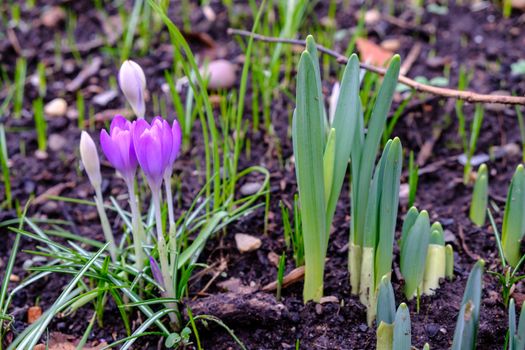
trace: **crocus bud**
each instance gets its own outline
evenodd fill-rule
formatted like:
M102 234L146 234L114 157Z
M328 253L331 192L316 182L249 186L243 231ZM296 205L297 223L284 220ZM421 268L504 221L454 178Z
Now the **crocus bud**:
M103 151L106 157L116 170L122 174L126 181L131 181L134 177L137 166L137 160L132 138L132 130L133 124L122 116L118 115L112 119L109 135L106 130L102 130L100 137L100 143Z
M138 118L144 118L145 112L145 104L144 97L146 86L146 80L145 75L141 67L135 62L127 59L122 65L119 72L119 85L130 105Z
M96 146L92 138L86 131L82 131L81 135L80 146L80 150L81 160L83 164L89 179L91 183L94 188L98 188L101 184L100 162L99 159Z
M162 288L165 288L164 280L162 274L161 270L155 259L151 256L149 256L150 266L151 272L154 279Z
M157 116L150 124L144 120L137 120L133 128L133 142L138 161L148 181L151 188L158 191L162 182L163 176L170 163L171 157L173 150L173 132L168 122Z

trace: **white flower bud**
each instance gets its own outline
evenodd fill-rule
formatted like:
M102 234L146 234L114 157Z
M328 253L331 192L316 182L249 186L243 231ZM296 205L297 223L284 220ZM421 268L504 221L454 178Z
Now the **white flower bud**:
M144 118L145 112L145 104L144 97L146 86L146 80L145 75L141 67L135 62L127 59L122 65L119 72L119 85L130 105L138 118Z
M86 172L93 187L96 189L101 186L101 182L100 163L96 146L93 140L90 136L86 131L82 131L81 135L80 144L80 150L81 160L84 166Z

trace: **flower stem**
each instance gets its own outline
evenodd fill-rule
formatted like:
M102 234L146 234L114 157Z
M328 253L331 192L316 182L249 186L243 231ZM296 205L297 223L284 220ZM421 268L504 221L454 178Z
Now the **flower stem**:
M173 198L171 186L171 172L165 174L164 179L166 198L168 209L169 231L169 243L171 254L172 252L171 259L171 265L174 265L177 252L176 235L176 230L174 214L173 202Z
M171 186L171 174L166 174L164 177L164 181L166 194L166 197L168 208L169 232L175 231L172 229L175 225L174 211L173 204L173 198Z
M176 298L174 287L170 272L169 260L167 248L162 228L161 206L160 195L160 187L156 189L152 188L152 194L156 220L157 240L157 247L159 254L160 265L165 287L164 285L165 291L164 296L168 298ZM170 314L170 319L177 329L179 328L179 321L176 315ZM167 303L166 307L178 309L177 303Z
M139 273L141 273L143 269L144 263L144 253L141 247L145 244L143 227L141 223L141 216L138 205L137 196L135 191L134 181L132 177L131 179L126 179L126 183L128 188L129 198L130 205L132 217L132 231L135 254L136 263L136 267Z
M108 248L113 262L117 262L117 249L112 231L105 210L103 202L102 192L100 186L95 186L95 200L97 209L105 239L109 243Z

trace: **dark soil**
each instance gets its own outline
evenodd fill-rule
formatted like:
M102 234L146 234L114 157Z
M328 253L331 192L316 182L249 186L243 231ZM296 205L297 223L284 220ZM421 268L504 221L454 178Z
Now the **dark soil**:
M325 273L325 296L335 296L338 302L303 305L301 281L285 289L281 305L270 293L232 296L219 288L218 283L234 277L255 289L275 280L277 269L268 257L270 253L282 254L284 247L279 201L291 204L296 190L293 165L289 161L292 154L291 141L288 137L288 112L294 105L286 96L280 94L273 103L273 123L283 154L278 154L273 139L263 130L250 136L252 140L251 159L241 158L241 168L258 163L271 171L271 209L268 235L264 235L264 213L260 211L232 225L225 236L212 239L207 245L201 260L211 265L226 260L226 268L217 280L194 301L188 301L192 308L220 316L249 349L292 349L299 338L302 349L371 349L375 347L375 329L366 327L366 310L350 292L347 268L347 247L350 217L348 185L345 185L334 220ZM420 95L413 99L394 130L394 136L400 136L405 148L418 154L437 128L442 130L424 164L416 200L417 208L428 210L433 220L439 220L448 232L455 252L455 280L444 282L434 297L423 297L419 314L415 310L415 302L410 302L413 344L420 349L427 341L433 350L450 348L460 303L468 274L477 257L485 258L487 270L499 270L498 259L493 233L489 227L477 228L467 219L472 188L462 184L463 167L455 159L461 152L453 103L431 96ZM450 86L456 86L460 64L474 71L471 89L483 93L499 90L525 95L525 83L521 77L510 75L510 64L525 56L525 19L523 14L515 13L506 20L492 3L474 10L450 3L447 17L424 12L421 25L413 25L414 11L399 8L395 16L407 25L395 25L384 19L367 28L371 40L378 42L394 37L401 42L400 54L404 57L416 42L422 43L422 51L407 75L431 77L443 76L443 62L450 64ZM29 83L26 88L23 117L17 120L10 115L1 117L7 128L7 146L11 162L11 180L14 198L22 205L32 194L38 196L57 184L66 184L60 195L90 200L93 195L90 185L78 165L78 144L80 132L75 121L65 117L48 120L48 134L60 134L67 141L60 151L49 151L46 161L35 158L37 146L30 103L38 91ZM48 78L46 101L63 96L71 107L75 105L75 93L65 93L65 84L77 76L83 65L77 64L70 53L64 53L64 63L56 65L52 50L42 49L53 44L55 32L66 33L63 23L53 30L39 25L40 10L43 5L61 5L74 11L79 19L74 35L79 46L102 34L101 19L90 2L38 1L35 9L22 11L22 19L31 28L26 31L14 30L23 52L28 58L28 75L34 73L37 62L44 61L54 71ZM507 324L507 314L500 297L498 283L494 277L485 274L478 342L478 349L495 349L503 346ZM30 216L64 219L70 223L72 232L103 241L95 209L84 206L48 201L30 208ZM69 277L54 275L31 285L15 295L11 311L16 320L11 336L26 327L26 310L38 301L44 310L52 304ZM486 109L477 151L488 153L491 146L520 143L518 125L514 108ZM194 176L195 160L203 158L203 146L196 126L191 147L176 163L176 172L181 180L177 209L180 213L189 206L202 183L200 176ZM95 113L124 106L122 95L103 107L92 104L93 94L108 89L109 77L116 74L119 60L111 60L97 47L83 51L83 60L103 57L102 68L81 86L87 104ZM200 10L193 11L191 20L195 31L206 31L223 50L222 55L233 60L243 52L225 32L229 25L224 7L217 1L211 1L218 18L214 23L207 22ZM162 71L170 66L172 59L166 31L156 36L147 55L136 60L145 68L150 93L159 93L164 79ZM491 198L502 208L511 176L521 157L519 153L489 162ZM99 341L117 339L126 335L115 306L110 303L107 307L104 327L96 326L89 340ZM86 308L69 317L55 318L49 332L60 332L80 337L91 317L93 310ZM199 327L200 338L205 349L238 348L224 329L210 325ZM241 254L237 251L233 237L235 233L248 233L262 238L263 246L254 253ZM6 36L0 35L1 66L12 79L17 53L12 43ZM106 197L125 193L123 182L115 176L108 164L103 164L105 179L103 190ZM353 2L351 8L337 10L337 29L353 29L360 4ZM14 238L6 228L0 228L6 245L0 245L0 275L4 272ZM21 265L32 255L23 252L18 255L14 273L22 278L28 274ZM212 277L207 275L190 284L190 294L195 297ZM398 303L405 301L395 272L393 282ZM328 6L321 2L314 9L319 19L327 14ZM97 139L105 119L100 117L91 133ZM0 221L16 217L15 210L0 211ZM151 338L138 348L157 348L157 341ZM408 206L402 201L399 213L399 227ZM519 284L515 293L519 305L525 292ZM475 106L467 104L464 109L470 121ZM174 6L172 18L179 25L178 2ZM32 249L37 244L24 239L22 249ZM287 252L287 272L293 269L291 253ZM203 50L202 43L189 40L196 51ZM237 9L250 13L249 7L240 2ZM247 100L246 118L250 118L252 104ZM117 13L116 8L106 4L109 15ZM387 5L378 2L378 8L386 13ZM0 186L0 200L5 198L4 188ZM393 270L398 268L397 247ZM496 223L501 224L501 212L496 214ZM398 95L393 108L401 101ZM337 43L335 49L345 51ZM0 91L1 100L7 91ZM408 181L404 173L402 182Z

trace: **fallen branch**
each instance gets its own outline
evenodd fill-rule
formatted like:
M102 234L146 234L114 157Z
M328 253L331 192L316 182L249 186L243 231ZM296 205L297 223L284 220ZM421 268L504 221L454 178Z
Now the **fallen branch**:
M304 278L305 270L304 266L299 266L301 267L296 268L288 273L285 277L284 275L282 286L284 288L290 285L303 279ZM275 291L277 288L277 281L273 281L263 287L262 288L263 291L268 292Z
M494 103L514 105L525 105L525 97L516 96L494 95L481 94L469 91L463 91L446 88L438 87L420 83L403 75L399 75L399 82L404 84L419 92L424 92L439 96L459 99L474 103ZM257 34L252 34L250 31L228 28L228 35L253 36L254 40L272 43L280 43L304 46L306 41L297 39L287 39L265 36ZM336 58L339 63L345 64L349 60L345 56L331 49L318 45L317 49L321 52ZM360 67L366 70L382 75L386 74L386 69L365 63L360 63Z

